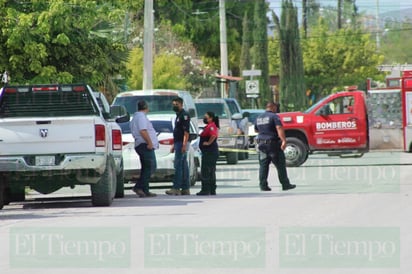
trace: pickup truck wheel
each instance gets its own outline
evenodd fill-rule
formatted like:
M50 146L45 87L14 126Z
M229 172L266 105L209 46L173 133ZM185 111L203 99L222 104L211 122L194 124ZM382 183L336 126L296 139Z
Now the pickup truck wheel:
M5 187L3 190L3 201L4 205L7 205L11 203L12 202L18 202L25 201L25 188L24 186L12 187L8 186L10 187Z
M289 167L297 167L301 165L307 160L308 156L308 152L306 148L306 145L299 139L294 137L290 137L288 138L287 139L287 144L285 149L284 152L286 160L286 165Z
M116 198L123 198L124 196L124 171L122 166L122 169L118 175L117 174L116 187L116 194L113 196Z
M238 160L238 153L236 152L228 152L226 156L227 164L237 164Z
M91 185L92 201L93 206L110 206L113 200L116 188L116 177L115 164L112 158L108 158L105 170L99 182Z
M238 153L238 160L245 160L246 158L246 154L243 150L245 149L242 147L240 147L240 151Z
M117 176L116 185L116 189L115 198L123 198L124 196L124 174L123 161L121 164L121 170Z
M4 187L2 182L0 182L0 211L3 208L4 204Z

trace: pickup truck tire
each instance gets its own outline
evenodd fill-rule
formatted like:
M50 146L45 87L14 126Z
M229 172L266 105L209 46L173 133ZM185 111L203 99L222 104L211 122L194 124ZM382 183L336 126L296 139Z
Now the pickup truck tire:
M14 188L9 187L5 187L2 192L3 192L3 201L4 205L7 205L11 203L12 202L18 202L25 201L25 187L23 186L20 186L16 187L12 187Z
M287 143L286 148L284 151L286 160L286 166L291 167L297 167L301 165L307 160L308 156L308 152L306 148L306 145L299 139L295 137L289 137L285 139L287 139Z
M4 204L4 187L2 182L0 182L0 211L3 208Z
M92 201L93 206L110 206L112 202L115 195L116 187L116 177L115 164L113 158L108 158L106 163L106 167L104 172L99 182L91 185Z
M238 153L236 152L229 152L226 154L226 158L227 164L237 164L238 160Z
M245 160L246 158L246 153L242 150L244 150L244 147L239 147L238 158L238 160Z
M123 162L122 160L120 167L121 170L117 176L116 183L116 189L115 198L123 198L124 196L124 177L124 173Z

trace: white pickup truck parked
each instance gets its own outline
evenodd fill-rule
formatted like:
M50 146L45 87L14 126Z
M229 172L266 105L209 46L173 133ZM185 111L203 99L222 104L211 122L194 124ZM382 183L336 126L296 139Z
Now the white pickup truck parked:
M123 197L123 182L117 185L117 177L122 176L121 165L122 141L121 129L115 122L129 121L129 116L125 110L118 106L112 107L109 114L100 106L96 96L88 85L61 84L50 85L12 86L3 87L0 91L0 208L13 201L23 201L25 197L25 190L27 186L43 194L48 194L58 190L63 187L69 187L73 188L77 185L91 185L92 202L93 206L110 206L114 196Z

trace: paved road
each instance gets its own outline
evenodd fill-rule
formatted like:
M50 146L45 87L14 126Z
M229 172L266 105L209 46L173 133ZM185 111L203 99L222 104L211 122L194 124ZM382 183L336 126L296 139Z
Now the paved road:
M128 189L125 198L116 200L110 208L92 207L87 192L65 190L57 194L71 199L44 199L6 206L0 213L0 273L234 273L363 273L411 273L412 237L412 181L412 155L399 152L374 152L357 159L345 159L313 156L301 167L288 169L291 181L299 186L296 190L281 192L273 167L270 172L271 192L260 192L257 187L258 167L256 156L231 167L221 162L218 166L218 195L214 197L199 197L195 196L173 197L164 195L164 189L153 189L160 196L153 198L139 199ZM195 186L191 193L196 193L200 186ZM42 197L31 194L30 199Z

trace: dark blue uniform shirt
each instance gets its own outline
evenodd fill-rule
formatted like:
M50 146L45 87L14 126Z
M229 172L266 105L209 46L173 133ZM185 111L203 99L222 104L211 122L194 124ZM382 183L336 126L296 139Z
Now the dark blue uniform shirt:
M176 114L175 125L173 133L174 140L175 144L177 142L183 142L184 132L189 132L190 126L190 118L188 113L183 109L178 113Z
M258 133L257 139L261 140L278 140L279 138L276 128L276 126L282 126L282 123L278 115L270 111L266 111L258 117L255 122L255 129L257 129Z

